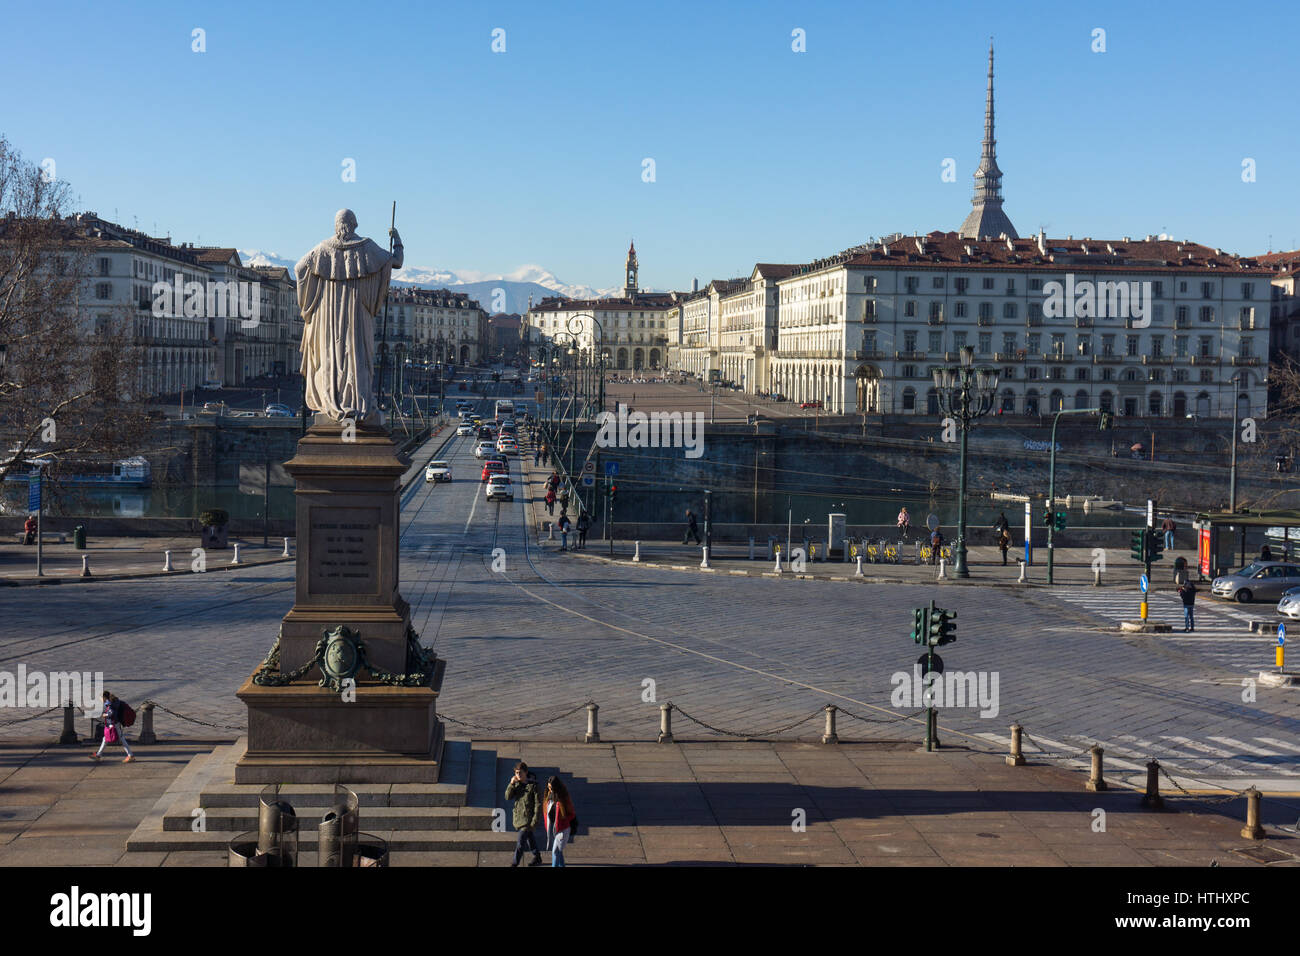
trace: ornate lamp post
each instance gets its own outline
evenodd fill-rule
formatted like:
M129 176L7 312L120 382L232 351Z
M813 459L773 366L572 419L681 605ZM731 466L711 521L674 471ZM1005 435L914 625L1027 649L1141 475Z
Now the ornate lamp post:
M975 420L988 414L993 409L998 381L998 371L993 368L973 366L974 349L968 345L959 351L960 365L940 367L933 370L933 378L941 409L946 416L955 419L961 430L958 536L954 574L958 577L969 577L966 542L967 453L969 432Z

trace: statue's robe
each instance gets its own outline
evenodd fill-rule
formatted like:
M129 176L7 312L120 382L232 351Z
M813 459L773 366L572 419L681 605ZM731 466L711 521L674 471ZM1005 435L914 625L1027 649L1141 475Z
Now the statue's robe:
M352 417L362 423L379 424L384 420L377 407L373 388L375 317L385 304L392 268L392 255L372 240L359 237L352 240L328 239L316 246L295 267L298 300L304 323L301 371L305 380L305 399L307 406L339 422Z

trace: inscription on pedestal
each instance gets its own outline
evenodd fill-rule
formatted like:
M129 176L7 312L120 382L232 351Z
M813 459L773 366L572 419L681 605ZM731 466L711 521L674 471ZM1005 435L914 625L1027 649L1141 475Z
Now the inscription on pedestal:
M379 524L380 508L312 507L310 511L309 590L312 595L345 594L375 594L378 589Z

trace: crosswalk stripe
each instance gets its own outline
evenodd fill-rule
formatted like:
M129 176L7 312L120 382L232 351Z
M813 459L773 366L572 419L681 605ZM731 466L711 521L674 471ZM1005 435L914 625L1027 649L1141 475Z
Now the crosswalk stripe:
M1260 748L1253 745L1242 742L1232 738L1221 736L1209 736L1207 739L1226 746L1237 747L1250 753L1262 756L1283 756L1276 751Z
M1254 739L1271 746L1290 751L1300 755L1300 747L1295 744L1291 744L1269 737L1255 737Z
M1193 741L1185 737L1169 735L1161 735L1161 739L1172 741L1190 749L1199 751L1220 758L1230 758L1236 756L1233 753Z

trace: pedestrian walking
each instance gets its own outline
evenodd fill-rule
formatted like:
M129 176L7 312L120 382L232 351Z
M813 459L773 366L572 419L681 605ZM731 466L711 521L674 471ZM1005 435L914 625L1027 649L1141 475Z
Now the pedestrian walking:
M1263 545L1259 556L1259 560L1264 561L1272 561L1273 559L1272 553L1270 548L1267 544Z
M546 487L550 490L554 491L558 489L559 483L559 476L554 470L546 480Z
M548 514L552 516L554 515L554 509L556 498L554 490L548 488L545 496L544 501Z
M687 544L689 538L694 537L696 545L701 543L696 516L689 508L686 512L687 525L682 544Z
M534 445L533 461L535 467L540 464L541 452L541 445Z
M552 867L565 867L564 851L568 843L572 840L573 832L577 825L577 817L573 802L565 786L558 776L552 776L548 781L544 801L544 817L546 825L548 847L552 852Z
M930 535L931 549L930 563L934 565L938 563L939 557L944 539L944 537L937 526Z
M1004 512L1003 511L993 525L993 530L998 533L1009 532L1009 522Z
M34 515L29 515L24 524L24 545L30 546L35 543L37 532L37 522Z
M997 544L1002 554L1002 563L1005 567L1008 562L1008 552L1010 545L1010 537L1008 532L1004 529L1000 533L998 537Z
M577 547L580 549L585 549L587 534L590 527L590 518L585 510L580 513L576 526L578 535Z
M127 705L108 691L104 691L102 716L103 726L103 737L98 751L91 755L93 759L98 760L102 757L105 747L110 743L120 742L126 753L125 762L133 761L133 755L125 737L124 724L134 720L126 720Z
M566 485L561 491L559 495L559 499L562 515L567 513L567 510L570 499L570 493L568 488Z
M910 526L910 517L907 507L903 506L900 511L897 518L897 528L901 538L905 539L908 530Z
M1178 592L1184 606L1185 620L1184 632L1194 632L1194 605L1197 589L1194 583L1189 579L1179 587Z
M1170 515L1166 515L1162 523L1161 528L1164 533L1165 549L1172 550L1174 546L1174 533L1176 529L1176 525Z
M505 799L513 801L513 825L517 833L517 841L511 866L517 868L526 852L531 851L534 857L528 866L540 866L543 862L535 837L535 828L541 821L541 796L536 777L524 761L519 761L514 768L514 774L506 788Z
M561 535L562 544L561 551L568 551L567 545L568 535L572 526L569 518L566 514L562 512L558 524Z

